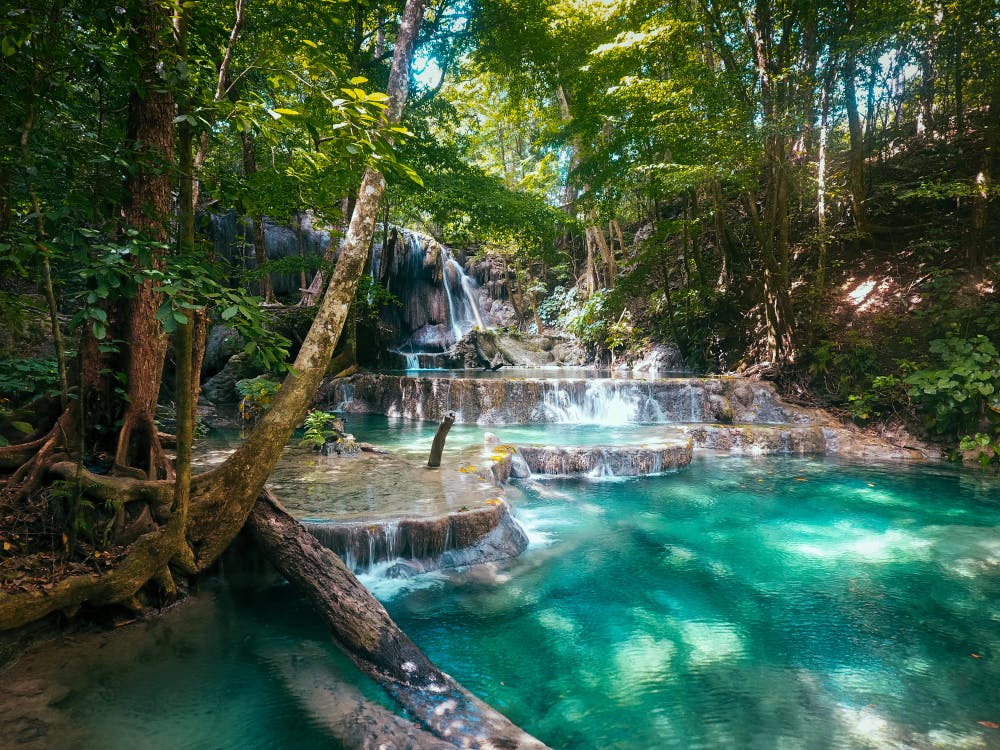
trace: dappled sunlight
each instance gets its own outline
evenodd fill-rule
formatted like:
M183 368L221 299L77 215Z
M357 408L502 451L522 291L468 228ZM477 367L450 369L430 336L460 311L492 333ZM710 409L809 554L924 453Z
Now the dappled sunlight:
M878 563L903 562L927 559L933 542L899 529L890 529L878 532L842 520L832 527L817 527L800 529L797 533L808 538L777 540L773 542L786 552L794 555L828 561L836 561L848 559L859 562Z
M643 701L642 693L655 688L671 678L672 660L677 650L676 646L671 640L658 639L646 634L635 634L615 645L613 658L614 672L613 694L619 702L634 703Z
M684 644L689 648L688 661L692 666L701 666L726 661L732 661L742 657L745 650L743 639L737 627L730 623L693 621L681 624L681 629Z

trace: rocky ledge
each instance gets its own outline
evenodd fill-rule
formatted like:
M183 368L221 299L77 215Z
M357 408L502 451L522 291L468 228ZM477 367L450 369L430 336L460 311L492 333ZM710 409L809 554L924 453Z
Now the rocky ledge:
M809 423L812 416L781 401L770 383L733 377L703 378L692 377L649 379L567 377L511 378L465 377L418 377L373 373L360 373L348 378L331 380L323 385L319 398L348 413L373 413L405 418L437 421L454 412L457 422L490 425L538 423L632 423Z
M526 533L513 517L505 500L493 498L483 507L469 509L463 508L445 515L428 518L413 518L367 523L343 523L328 521L305 522L305 526L322 544L336 553L356 572L381 563L390 563L385 573L386 577L406 577L431 570L469 565L515 557L527 547L528 541Z
M678 426L679 431L689 438L696 448L724 451L738 454L755 455L795 454L800 455L834 455L852 459L921 461L932 457L924 445L898 445L868 435L859 430L830 421L825 424L807 425L737 425L697 424Z
M688 465L692 458L692 441L671 441L658 445L631 447L574 447L570 448L528 445L516 447L516 455L521 457L531 474L556 476L577 475L628 477L653 475L676 470ZM518 476L516 461L514 476Z

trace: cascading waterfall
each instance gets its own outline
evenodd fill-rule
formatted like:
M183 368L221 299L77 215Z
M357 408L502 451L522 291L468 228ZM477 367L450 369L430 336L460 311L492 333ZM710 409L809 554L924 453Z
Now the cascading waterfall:
M469 308L472 312L476 327L482 330L488 329L483 320L475 293L476 289L475 282L464 271L454 259L449 258L449 263L453 264L456 271Z
M372 278L383 284L402 303L383 310L383 322L397 333L393 351L400 355L398 361L402 367L405 354L438 354L446 351L473 328L490 329L489 322L480 305L481 290L474 279L468 275L449 249L427 236L402 228L392 230L390 242L384 246L378 243L373 250L370 271ZM428 366L424 360L419 360L422 367Z
M585 390L581 393L579 387L564 387L560 381L553 381L544 388L542 400L537 409L539 421L573 424L621 425L631 423L657 423L673 421L666 417L650 388L643 390L637 385L595 380L587 382Z
M447 301L450 326L455 343L463 337L463 331L457 314L454 300L452 295L447 272L447 263L442 263L442 283Z
M442 281L448 305L451 330L456 342L461 339L465 332L475 327L483 330L487 329L482 317L476 295L476 284L464 271L461 266L451 255L447 248L441 247ZM462 291L462 297L456 299L451 290L450 272L454 274Z

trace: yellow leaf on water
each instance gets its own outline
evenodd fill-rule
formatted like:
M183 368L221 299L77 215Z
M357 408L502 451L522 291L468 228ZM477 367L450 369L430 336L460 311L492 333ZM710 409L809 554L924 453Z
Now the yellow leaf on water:
M14 547L9 542L5 541L3 543L3 550L5 551L9 551Z
M1000 724L990 721L978 721L977 723L987 728L996 729L1000 728Z

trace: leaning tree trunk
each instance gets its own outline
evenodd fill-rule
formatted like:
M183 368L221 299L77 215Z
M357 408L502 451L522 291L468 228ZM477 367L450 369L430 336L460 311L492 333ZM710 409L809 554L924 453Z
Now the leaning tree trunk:
M226 462L213 471L196 477L192 483L189 535L199 570L209 566L229 544L245 522L259 493L288 440L305 413L325 374L336 344L344 328L374 233L380 203L386 184L383 175L373 168L368 168L361 183L351 220L328 285L313 322L296 358L293 371L286 377L271 407L245 442ZM385 115L388 125L399 123L408 90L410 62L426 0L408 0L397 37L396 48L387 90L389 102Z
M382 606L333 553L324 547L267 493L255 502L249 526L278 571L304 592L315 610L319 612L338 644L362 671L382 683L400 704L433 733L460 747L488 749L545 749L545 745L522 730L432 664L418 647L400 630Z

